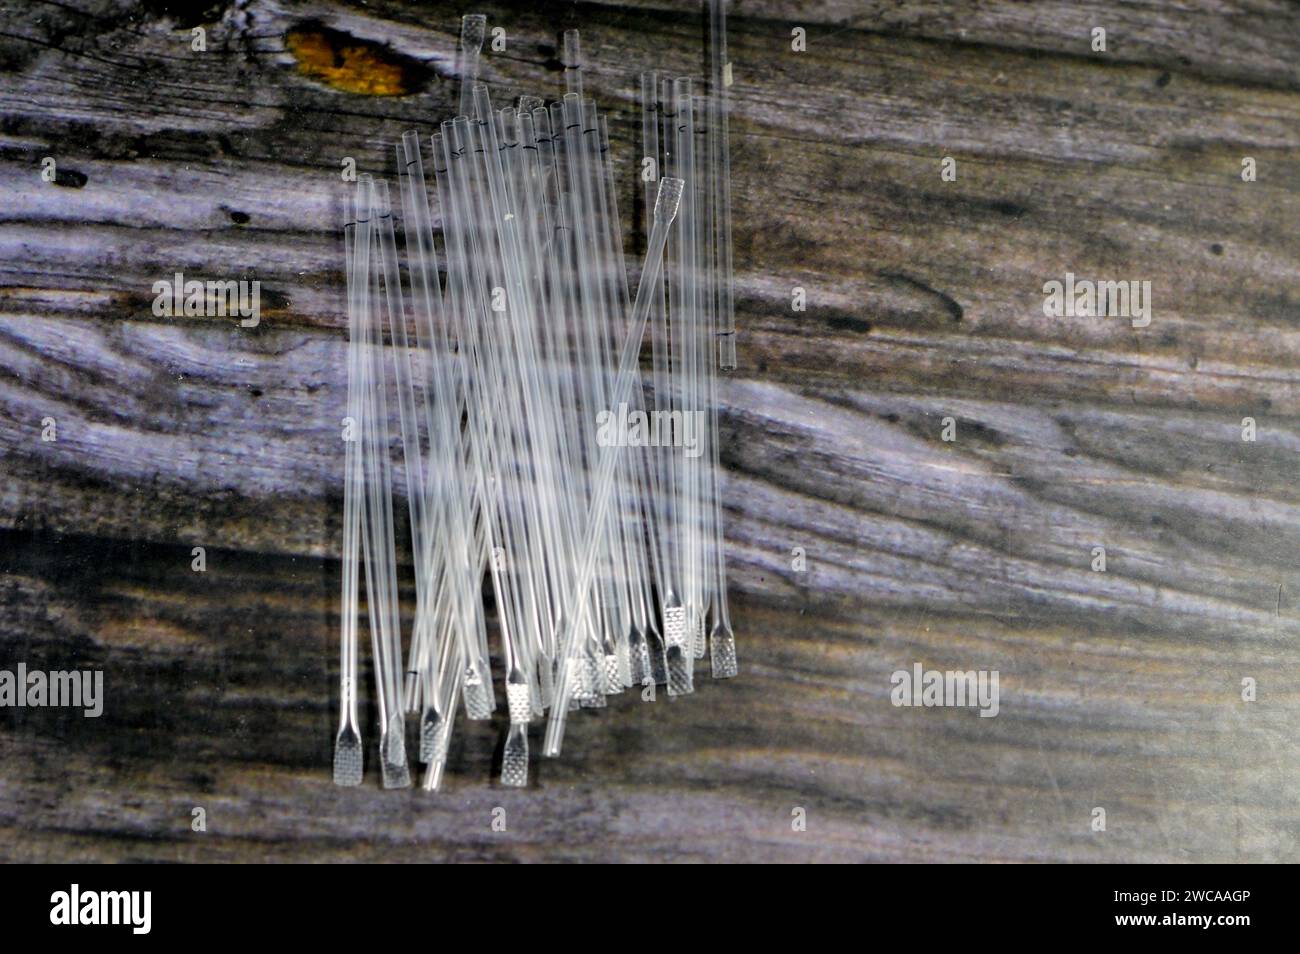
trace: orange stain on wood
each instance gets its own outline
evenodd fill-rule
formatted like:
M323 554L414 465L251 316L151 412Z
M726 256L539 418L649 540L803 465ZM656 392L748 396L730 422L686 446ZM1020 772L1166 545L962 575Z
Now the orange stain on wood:
M345 92L369 95L404 95L410 91L405 67L386 58L384 48L353 38L317 30L295 30L286 35L286 46L298 62L298 68L301 73Z

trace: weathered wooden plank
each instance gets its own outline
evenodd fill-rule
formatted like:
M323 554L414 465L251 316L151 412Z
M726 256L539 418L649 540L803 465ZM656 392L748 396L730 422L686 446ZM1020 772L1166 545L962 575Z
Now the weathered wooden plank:
M326 780L332 721L329 699L336 566L316 561L213 551L206 575L189 572L187 551L71 538L9 536L3 542L21 556L6 577L6 641L21 638L32 666L108 666L109 705L100 721L53 710L7 710L0 841L8 858L33 860L73 854L126 859L512 859L616 857L634 860L1090 859L1284 858L1294 851L1294 689L1279 678L1297 662L1293 642L1270 661L1240 643L1114 633L1005 616L894 609L884 602L827 608L822 555L813 547L814 586L802 598L740 601L747 653L744 678L724 685L704 681L696 698L681 701L618 699L609 711L575 720L563 759L540 764L537 788L516 794L487 786L499 725L466 726L455 748L449 791L440 797L333 789ZM970 711L917 712L888 705L888 673L915 655L938 667L977 659L1003 671L1003 712L983 721ZM1236 675L1246 660L1276 700L1252 709L1214 704L1236 693ZM1115 838L1090 837L1086 820L1094 798L1108 804ZM189 832L190 808L207 807L212 830L206 837ZM791 807L805 806L812 822L806 839L788 828ZM491 809L501 804L511 820L507 838L490 831Z
M0 45L0 661L104 667L112 700L100 721L50 711L0 712L0 854L8 859L275 860L1294 860L1297 856L1298 498L1291 475L1299 438L1300 9L1285 3L744 3L732 12L734 182L741 368L722 385L729 553L743 676L680 702L618 700L607 713L575 720L563 759L538 766L538 786L521 794L489 787L500 725L462 726L442 798L329 787L343 405L340 157L380 173L400 132L451 114L457 6L251 2L208 24L209 53L188 51L190 20L137 13L126 4L34 5L6 15ZM494 8L510 46L483 62L496 96L558 87L557 30L581 26L591 89L612 116L631 222L635 72L644 67L695 70L700 30L689 3ZM889 674L919 661L932 668L997 668L1003 681L1000 716L889 705ZM263 280L262 323L153 317L151 284L180 270L191 276ZM1042 284L1065 274L1152 282L1152 323L1045 317ZM410 90L396 97L346 91L367 74L343 54L322 73L312 42L370 41L370 75ZM188 831L192 806L209 807L210 834ZM791 26L808 27L808 53L788 52ZM1108 54L1087 49L1091 26L1108 28ZM58 159L60 185L38 179L43 156ZM208 573L188 569L193 545L208 548ZM509 834L488 829L494 806L508 808ZM791 807L808 808L809 831L790 831ZM1259 702L1240 701L1242 677L1258 679ZM1087 828L1098 804L1111 820L1104 836ZM41 441L43 417L58 420L58 442ZM957 181L940 181L939 161L957 159ZM1241 181L1242 157L1257 159L1258 181ZM938 439L943 417L956 419L956 442ZM1107 572L1090 569L1096 545L1107 547ZM1245 416L1258 420L1258 441L1240 439ZM807 550L807 571L790 569L793 546ZM793 287L806 289L808 311L791 310Z
M775 49L788 44L793 26L806 28L810 52L827 39L877 34L893 39L918 39L943 47L945 54L959 47L993 48L993 52L1029 52L1052 58L1103 59L1091 49L1092 30L1098 26L1107 30L1106 61L1163 68L1173 74L1195 74L1239 83L1295 89L1300 75L1296 59L1300 20L1294 4L1283 2L1224 2L1204 0L1174 4L1120 4L1099 0L1038 0L1032 4L975 0L924 0L902 3L885 0L835 0L810 4L788 0L749 0L728 14L733 43L753 34L772 39ZM688 0L649 0L637 7L668 11L676 17L691 17L699 7Z

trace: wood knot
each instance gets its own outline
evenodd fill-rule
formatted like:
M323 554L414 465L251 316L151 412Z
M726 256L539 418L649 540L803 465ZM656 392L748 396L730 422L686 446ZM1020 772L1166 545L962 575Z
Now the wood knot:
M426 80L430 71L416 60L398 53L388 46L359 38L313 23L304 23L286 33L286 47L295 58L300 73L344 92L366 95L399 96L415 92Z

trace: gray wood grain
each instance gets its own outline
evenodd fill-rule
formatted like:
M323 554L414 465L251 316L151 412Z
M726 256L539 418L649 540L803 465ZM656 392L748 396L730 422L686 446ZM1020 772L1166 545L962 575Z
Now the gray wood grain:
M742 675L681 701L624 699L572 722L563 758L537 766L538 786L514 793L490 785L501 725L461 726L442 796L335 790L328 782L336 647L344 353L339 160L382 174L400 132L451 115L457 6L250 2L221 6L204 54L189 52L190 20L114 2L6 6L0 41L0 665L103 667L110 703L98 721L55 710L0 710L0 856L10 860L788 860L1297 860L1300 497L1292 477L1300 438L1300 9L1293 3L738 3L732 13L733 149L740 368L722 384L729 560ZM508 31L508 52L483 58L496 97L558 88L557 32L580 26L593 93L613 114L626 220L632 220L636 71L697 69L700 28L692 3L482 8ZM151 284L181 269L189 277L251 277L263 281L262 323L153 317ZM289 38L323 30L346 34L404 73L405 95L360 95L303 73ZM890 706L890 673L918 662L935 669L998 669L1001 714ZM1153 322L1045 317L1042 284L1065 275L1152 282ZM40 181L41 157L55 156L63 184ZM1091 27L1107 27L1109 53L1089 51ZM208 573L188 569L194 545L208 548ZM209 833L189 831L195 805L208 808ZM808 52L789 52L794 25L808 29ZM507 808L509 831L490 831L492 807ZM1258 680L1258 702L1241 702L1242 677ZM1093 546L1107 547L1107 573L1091 571ZM957 181L940 181L941 157L957 159ZM1241 157L1257 160L1258 181L1241 181ZM58 420L58 442L41 441L43 417ZM1096 806L1107 808L1108 831L1088 829ZM791 831L792 808L807 809L808 831ZM946 416L956 418L957 441L938 439ZM807 572L791 570L794 546L807 550ZM1240 440L1245 416L1257 420L1258 440ZM795 286L806 289L807 311L790 309Z

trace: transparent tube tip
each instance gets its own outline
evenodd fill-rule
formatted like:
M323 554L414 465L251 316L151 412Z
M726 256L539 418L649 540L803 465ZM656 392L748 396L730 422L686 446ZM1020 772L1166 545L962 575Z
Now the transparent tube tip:
M333 775L334 783L340 786L355 786L361 784L363 777L363 754L361 740L356 730L349 725L340 730L337 737L334 755Z
M737 367L736 344L735 332L724 332L719 338L719 368L724 371L734 371Z
M411 787L411 782L406 752L404 723L400 713L394 713L381 737L381 767L382 781L384 789L405 788Z
M738 667L734 635L730 629L718 626L713 629L710 640L711 662L711 673L714 678L732 678L738 674Z
M526 725L519 723L513 723L508 731L503 757L501 776L501 784L510 787L526 787L528 778L528 762L529 758Z
M481 13L462 16L461 41L464 49L477 51L481 50L486 34L486 27L487 17Z
M665 225L670 224L675 218L678 212L684 185L684 180L671 177L666 177L661 180L657 194L654 211L654 218L657 222L662 220Z
M563 66L568 69L576 69L582 67L579 30L573 29L563 32Z

